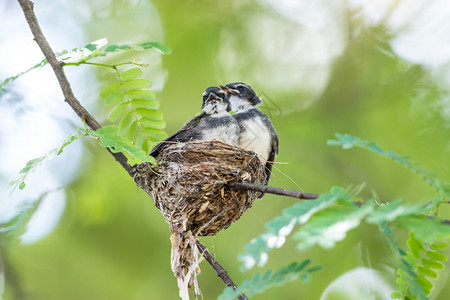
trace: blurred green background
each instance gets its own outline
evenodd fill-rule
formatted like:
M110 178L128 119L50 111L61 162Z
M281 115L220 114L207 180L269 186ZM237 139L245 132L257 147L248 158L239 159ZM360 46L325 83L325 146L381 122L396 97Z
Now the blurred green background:
M434 192L426 184L398 164L363 150L344 150L326 145L336 132L347 133L374 141L383 148L402 154L445 179L450 180L449 132L450 118L450 103L448 99L450 57L444 53L450 38L439 29L445 25L448 31L450 8L444 1L416 1L416 6L411 7L408 1L269 1L206 0L192 1L159 0L151 1L96 1L78 0L62 6L77 17L76 26L83 29L87 42L106 37L114 44L159 41L172 49L172 55L139 52L115 55L106 61L115 63L137 57L150 65L144 76L152 82L167 123L167 133L173 133L200 110L202 91L209 86L240 80L249 84L263 97L262 110L269 114L279 135L280 149L270 185L316 193L328 192L333 185L347 186L366 182L366 186L361 195L368 198L375 191L383 202L401 198L410 203L433 198ZM94 143L84 141L85 158L78 177L66 189L67 205L61 220L53 232L36 243L25 245L16 240L3 243L2 253L6 275L5 299L93 299L177 299L178 291L170 266L170 246L168 226L148 196L140 190L109 154ZM310 258L314 264L323 264L325 269L315 274L309 284L295 281L257 296L252 299L319 299L327 286L340 275L357 267L370 267L382 272L386 281L394 285L393 256L375 227L363 224L330 251L316 247L306 252L295 251L295 242L289 241L282 249L273 251L266 266L242 274L237 257L245 244L264 230L264 224L298 201L267 194L236 223L216 236L201 239L238 284L257 272ZM223 291L223 284L208 264L202 262L199 280L204 299L214 299ZM110 71L82 66L71 71L87 68L96 74L98 90L114 78ZM432 299L449 299L450 285L443 274ZM98 95L93 95L98 101L95 117L101 119L107 114ZM443 208L441 217L450 218L450 208ZM429 11L438 2L444 6Z

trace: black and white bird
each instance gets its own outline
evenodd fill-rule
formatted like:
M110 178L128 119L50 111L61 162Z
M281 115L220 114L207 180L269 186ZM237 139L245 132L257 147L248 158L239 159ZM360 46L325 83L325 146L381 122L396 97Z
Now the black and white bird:
M221 87L225 92L231 104L231 110L236 113L232 116L238 121L240 127L239 144L241 148L255 152L265 167L266 180L266 184L268 183L271 175L272 167L275 157L278 153L279 143L277 133L267 115L261 112L257 106L263 102L256 94L254 90L247 84L240 82L233 82Z
M149 154L156 158L165 147L177 142L187 142L195 140L216 140L236 146L239 146L239 125L236 119L230 115L230 103L224 91L218 87L208 87L203 94L202 105L203 112L190 120L179 130L174 134L155 146Z

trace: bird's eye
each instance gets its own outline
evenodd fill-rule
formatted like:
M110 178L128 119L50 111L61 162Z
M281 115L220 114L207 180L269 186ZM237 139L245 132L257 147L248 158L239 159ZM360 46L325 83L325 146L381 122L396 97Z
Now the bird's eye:
M245 88L242 86L238 86L237 89L240 93L241 92L245 91Z

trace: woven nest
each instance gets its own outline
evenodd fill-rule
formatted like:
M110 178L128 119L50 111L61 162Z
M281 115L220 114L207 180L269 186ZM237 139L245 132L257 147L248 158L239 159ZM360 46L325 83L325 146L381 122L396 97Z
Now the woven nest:
M237 147L217 141L194 141L186 143L177 143L169 146L160 153L158 166L153 168L147 163L138 165L136 169L135 182L150 195L168 223L172 233L190 231L196 236L211 236L228 227L242 216L247 209L252 206L252 202L261 194L257 192L233 190L226 184L237 182L249 182L264 183L264 167L254 152L247 151Z

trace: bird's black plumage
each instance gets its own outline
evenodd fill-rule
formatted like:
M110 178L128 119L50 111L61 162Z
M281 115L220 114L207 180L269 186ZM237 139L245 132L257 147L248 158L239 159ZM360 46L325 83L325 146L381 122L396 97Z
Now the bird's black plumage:
M206 140L213 139L238 146L239 126L237 122L228 112L230 110L228 98L227 98L225 93L218 87L210 87L203 92L202 106L203 112L190 120L178 131L154 147L150 153L151 156L156 157L168 146L171 144L179 142L187 142L195 140Z

